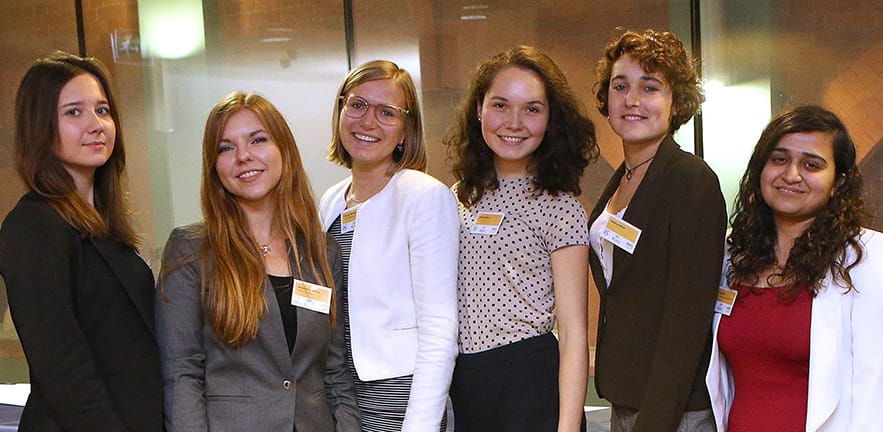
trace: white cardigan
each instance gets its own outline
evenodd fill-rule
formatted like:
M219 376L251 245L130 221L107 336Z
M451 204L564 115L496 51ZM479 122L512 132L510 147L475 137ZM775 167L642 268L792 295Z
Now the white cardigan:
M414 374L403 431L425 432L439 429L457 353L457 283L459 240L459 223L456 199L445 185L427 174L412 170L398 171L381 191L358 207L348 271L349 317L353 360L359 379L368 381ZM351 176L328 189L320 201L320 216L326 231L345 208L345 196L352 181Z
M834 284L830 272L826 277L823 290L813 299L811 321L809 378L806 431L813 432L883 431L883 337L880 333L883 329L883 234L863 228L860 238L864 248L862 261L850 271L854 289L845 294L845 289ZM718 348L717 333L721 315L716 312L713 323L713 350L706 380L710 395L718 431L725 432L735 389L725 358ZM850 252L847 263L854 258ZM728 266L724 265L724 276Z

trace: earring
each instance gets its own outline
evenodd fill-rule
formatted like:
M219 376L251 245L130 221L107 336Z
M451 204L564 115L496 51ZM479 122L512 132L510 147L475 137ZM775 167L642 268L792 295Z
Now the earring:
M478 121L481 122L482 120L481 116L477 116Z
M403 153L404 149L403 142L399 142L401 143L397 144L395 150L398 152Z

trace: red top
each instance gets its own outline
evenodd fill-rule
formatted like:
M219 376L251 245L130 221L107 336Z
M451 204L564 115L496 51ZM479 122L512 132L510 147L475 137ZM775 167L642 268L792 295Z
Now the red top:
M728 432L743 432L774 431L781 432L805 430L807 407L812 297L806 289L801 290L797 300L791 304L778 303L779 288L755 288L753 294L750 287L735 286L739 293L731 315L721 317L718 333L719 346L727 361L734 378L734 398L729 415Z

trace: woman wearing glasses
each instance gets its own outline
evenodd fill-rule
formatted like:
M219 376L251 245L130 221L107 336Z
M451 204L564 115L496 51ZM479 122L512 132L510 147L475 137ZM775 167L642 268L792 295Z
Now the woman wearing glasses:
M364 431L429 431L442 429L446 398L457 352L456 289L459 226L455 199L446 186L423 172L426 166L421 117L415 87L408 73L390 61L371 61L351 71L341 86L333 116L333 135L328 159L350 169L352 175L326 191L320 203L320 214L325 228L341 245L344 263L344 283L349 292L342 320L346 333L347 359L355 379L358 403Z

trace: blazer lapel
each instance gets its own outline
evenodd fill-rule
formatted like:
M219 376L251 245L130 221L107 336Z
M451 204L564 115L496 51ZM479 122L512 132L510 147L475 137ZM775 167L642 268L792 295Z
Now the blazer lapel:
M817 431L833 413L837 407L841 393L839 386L842 379L851 379L851 377L840 377L839 373L843 368L838 365L839 348L844 346L841 340L843 336L841 302L848 299L834 282L830 271L823 284L825 288L813 299L810 335L810 359L806 431Z
M305 362L296 360L305 357L304 350L311 349L307 345L309 326L307 319L307 315L302 309L298 309L296 314L297 328L298 333L292 351L286 355L287 363L287 368L293 368L294 376L298 377L303 374L303 370L306 366ZM303 250L300 237L298 236L296 245L292 246L290 242L286 242L288 249L290 270L292 271L292 281L297 280L299 276L305 278L309 272L302 255L299 262L295 260L294 249ZM292 286L292 296L294 288ZM281 319L279 328L281 328ZM284 341L284 333L282 336Z
M145 323L150 333L155 336L155 330L153 310L154 293L152 273L144 262L135 258L135 252L113 240L89 238L89 239L126 291L142 319ZM150 274L151 286L145 288L142 277Z
M620 164L611 177L593 209L588 220L589 226L589 230L594 222L601 214L605 209L610 198L617 188L621 178L624 173L624 164ZM608 288L605 277L602 272L592 272L593 279L598 290L601 296L604 296ZM598 257L593 249L589 247L589 258L592 268L601 269L602 266Z
M639 229L645 229L651 216L657 210L656 205L659 196L664 192L665 184L664 180L668 165L672 157L679 147L668 134L660 145L654 158L650 163L646 174L635 192L622 218ZM633 256L620 248L616 247L613 254L613 267L614 271L609 288L614 289L617 285L618 280L629 271ZM621 167L614 176L618 182L625 167ZM641 248L640 239L637 248Z

